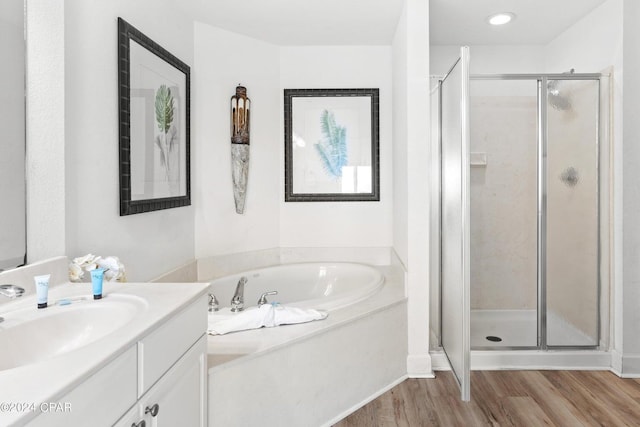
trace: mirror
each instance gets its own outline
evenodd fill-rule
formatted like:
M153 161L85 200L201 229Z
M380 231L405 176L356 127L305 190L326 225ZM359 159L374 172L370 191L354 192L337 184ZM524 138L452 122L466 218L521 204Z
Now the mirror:
M0 116L0 203L2 210L0 214L0 271L23 265L26 259L26 198L25 155L26 142L25 109L25 48L24 25L25 7L24 0L1 0L0 5L0 55L2 59L2 79L0 79L0 105L2 105Z

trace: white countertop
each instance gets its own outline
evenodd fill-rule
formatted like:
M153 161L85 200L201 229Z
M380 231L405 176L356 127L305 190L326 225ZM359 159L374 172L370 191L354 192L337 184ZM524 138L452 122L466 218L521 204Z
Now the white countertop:
M106 300L111 295L119 294L136 296L146 300L147 307L124 326L96 341L64 354L35 363L11 369L0 371L0 425L7 425L18 420L27 420L38 413L7 411L7 406L1 404L34 404L37 408L41 403L55 402L109 362L117 357L143 337L159 326L173 314L196 300L207 292L209 283L115 283L105 282L103 289L103 296ZM79 296L91 296L91 283L74 283L55 286L49 290L49 299L50 303L60 299ZM30 306L37 311L35 295L29 295L17 299L10 303L0 305L0 314Z

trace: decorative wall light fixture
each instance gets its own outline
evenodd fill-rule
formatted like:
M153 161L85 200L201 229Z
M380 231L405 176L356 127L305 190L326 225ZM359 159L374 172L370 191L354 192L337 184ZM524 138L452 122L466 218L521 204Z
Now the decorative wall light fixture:
M236 213L242 214L244 209L247 185L250 154L250 100L246 94L247 92L245 87L239 85L236 88L236 94L231 97L231 142L232 170L233 188L236 211Z

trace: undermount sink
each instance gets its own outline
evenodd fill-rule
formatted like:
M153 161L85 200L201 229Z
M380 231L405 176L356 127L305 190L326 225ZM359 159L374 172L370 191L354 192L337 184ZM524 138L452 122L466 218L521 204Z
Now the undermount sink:
M91 296L67 298L66 305L55 304L44 309L37 309L34 302L33 307L24 307L9 311L0 312L0 316L3 320L0 324L0 371L6 370L34 363L75 350L98 340L122 328L147 308L147 302L140 297L121 294L110 294L99 300L93 300Z

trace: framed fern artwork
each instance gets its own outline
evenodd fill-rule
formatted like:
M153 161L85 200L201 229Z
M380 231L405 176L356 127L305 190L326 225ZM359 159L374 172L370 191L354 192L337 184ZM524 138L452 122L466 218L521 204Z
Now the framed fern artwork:
M360 89L284 89L285 135L285 202L346 201L380 201L379 164L379 89L375 88Z
M191 205L190 178L190 67L122 19L118 17L118 38L119 130L120 216Z

